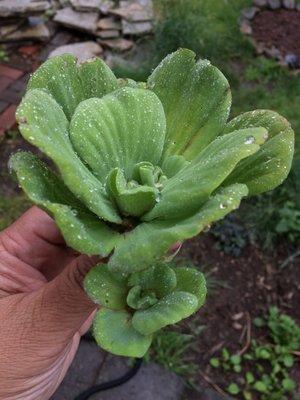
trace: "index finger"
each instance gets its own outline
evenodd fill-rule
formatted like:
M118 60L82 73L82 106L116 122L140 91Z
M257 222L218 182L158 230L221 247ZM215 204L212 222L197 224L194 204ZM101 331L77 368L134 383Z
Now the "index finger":
M38 207L34 206L22 215L17 221L0 233L0 245L8 252L24 262L38 269L42 268L46 262L58 262L63 265L70 261L74 256L72 251L66 247L64 239L52 218Z

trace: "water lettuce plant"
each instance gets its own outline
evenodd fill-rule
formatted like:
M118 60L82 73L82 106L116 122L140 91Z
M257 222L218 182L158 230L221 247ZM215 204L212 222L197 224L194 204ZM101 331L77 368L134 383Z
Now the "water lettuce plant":
M153 72L146 83L118 79L101 59L93 59L78 65L74 57L67 54L49 59L32 76L16 115L20 131L24 138L43 152L55 164L55 170L51 169L32 153L18 152L11 157L10 166L17 176L19 183L30 199L53 216L68 245L82 253L106 257L108 262L96 266L87 275L84 285L89 296L100 306L93 325L94 336L100 346L115 354L139 357L144 355L151 343L153 333L194 313L203 305L206 293L205 280L200 272L191 268L175 267L167 262L169 253L183 241L196 235L238 207L242 198L273 189L285 179L291 167L294 144L294 136L289 122L275 112L266 110L248 112L228 122L231 103L230 87L224 75L207 60L195 61L194 53L186 49L181 49L166 57Z

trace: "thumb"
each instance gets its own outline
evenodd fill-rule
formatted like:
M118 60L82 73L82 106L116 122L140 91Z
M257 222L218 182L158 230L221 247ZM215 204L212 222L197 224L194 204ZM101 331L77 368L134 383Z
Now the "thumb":
M42 289L40 294L41 298L41 307L39 307L43 315L42 320L48 333L56 335L58 332L67 340L72 337L75 333L79 331L82 326L87 320L96 307L94 303L90 300L84 291L83 286L83 280L88 271L100 261L100 257L96 256L90 257L81 255L70 263L64 270L64 271L53 280L45 285Z

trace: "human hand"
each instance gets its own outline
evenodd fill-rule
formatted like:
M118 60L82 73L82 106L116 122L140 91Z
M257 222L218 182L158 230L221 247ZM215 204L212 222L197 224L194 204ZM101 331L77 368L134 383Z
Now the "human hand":
M53 220L39 208L33 207L7 229L0 233L0 390L0 400L45 400L50 398L64 377L76 353L81 336L90 326L96 305L87 297L82 288L83 278L90 268L99 262L99 257L79 256L67 247Z

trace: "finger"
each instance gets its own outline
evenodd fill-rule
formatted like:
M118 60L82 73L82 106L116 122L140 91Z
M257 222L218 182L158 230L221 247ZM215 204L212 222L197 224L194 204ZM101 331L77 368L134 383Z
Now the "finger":
M14 223L0 234L0 245L10 254L22 261L40 270L46 275L54 276L62 270L66 264L70 262L75 256L75 252L66 247L64 240L60 232L52 218L38 207L32 207L26 212Z
M35 300L35 308L38 310L37 315L42 320L45 327L45 334L48 340L52 337L59 338L66 343L73 337L75 333L85 329L90 322L89 318L96 307L94 303L90 300L84 291L83 286L83 281L86 274L91 268L99 262L99 257L80 256L70 263L62 273L52 281L46 284L43 289L38 295Z
M20 293L29 293L37 290L44 286L47 281L41 272L16 258L16 257L9 254L8 252L0 250L0 298Z

